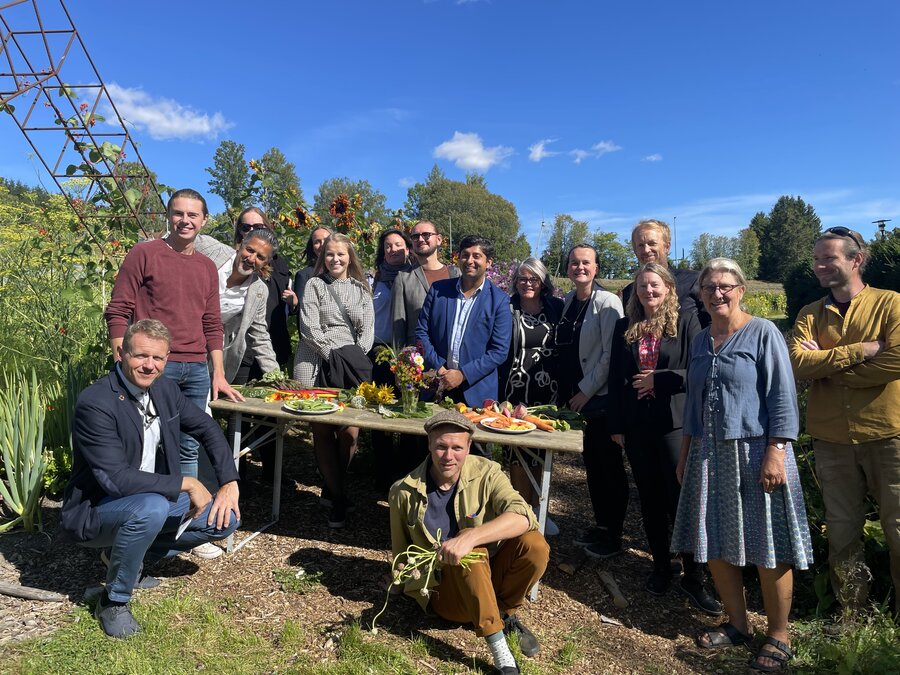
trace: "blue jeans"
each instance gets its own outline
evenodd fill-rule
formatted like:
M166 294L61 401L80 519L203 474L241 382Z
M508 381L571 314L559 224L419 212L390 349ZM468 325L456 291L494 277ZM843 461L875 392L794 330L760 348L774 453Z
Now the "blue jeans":
M173 556L207 542L225 538L235 531L239 524L234 512L230 512L230 523L221 530L206 524L212 504L212 500L200 515L194 518L178 540L174 538L183 515L190 509L190 502L187 492L181 492L176 502L171 502L164 496L153 493L142 493L120 498L106 497L95 507L100 519L100 527L97 537L80 545L90 548L110 548L110 562L106 583L107 594L113 602L128 602L144 561L153 562Z
M205 410L211 386L211 380L206 362L184 362L168 361L163 374L168 378L175 381L186 398L196 404L201 410ZM189 435L182 433L180 438L181 450L181 474L185 476L198 477L198 465L199 443Z

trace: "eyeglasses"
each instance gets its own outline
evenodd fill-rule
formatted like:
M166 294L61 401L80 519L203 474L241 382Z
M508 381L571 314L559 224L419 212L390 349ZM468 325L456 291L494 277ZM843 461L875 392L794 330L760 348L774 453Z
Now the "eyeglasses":
M864 248L864 244L855 232L843 226L838 226L826 229L825 234L834 234L843 237L850 238L860 249Z
M541 279L534 277L519 277L517 281L518 285L519 284L531 286L539 286L541 283Z
M421 233L414 233L409 236L413 240L423 240L426 242L428 242L432 236L436 236L439 234L435 232L425 232Z
M714 295L717 290L720 291L723 296L727 295L740 285L736 284L707 284L702 286L701 287L701 291L708 295Z

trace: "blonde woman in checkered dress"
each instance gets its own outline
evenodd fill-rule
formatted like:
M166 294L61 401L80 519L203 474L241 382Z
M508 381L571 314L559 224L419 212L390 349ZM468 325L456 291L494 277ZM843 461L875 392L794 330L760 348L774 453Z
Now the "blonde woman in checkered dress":
M314 270L314 275L306 285L300 312L300 337L294 363L294 376L305 388L329 383L321 381L321 371L332 350L356 343L365 354L371 349L374 338L374 313L371 293L351 241L344 234L334 233L326 240ZM357 445L358 427L341 427L323 424L311 424L317 461L324 483L321 502L330 508L329 526L337 529L344 526L348 502L345 484L346 471Z

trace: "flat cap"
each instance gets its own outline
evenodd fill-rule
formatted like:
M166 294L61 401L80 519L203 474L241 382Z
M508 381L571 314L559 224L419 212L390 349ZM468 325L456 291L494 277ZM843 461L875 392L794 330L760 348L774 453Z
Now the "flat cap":
M466 432L470 435L474 434L475 430L474 426L469 420L456 410L445 409L441 409L425 422L424 427L425 431L429 433L434 429L443 426L452 426Z

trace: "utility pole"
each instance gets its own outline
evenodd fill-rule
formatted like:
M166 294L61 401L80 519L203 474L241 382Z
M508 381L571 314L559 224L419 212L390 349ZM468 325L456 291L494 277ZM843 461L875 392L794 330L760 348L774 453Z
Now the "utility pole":
M673 217L673 236L672 249L675 253L676 256L678 250L677 245L677 215Z

